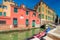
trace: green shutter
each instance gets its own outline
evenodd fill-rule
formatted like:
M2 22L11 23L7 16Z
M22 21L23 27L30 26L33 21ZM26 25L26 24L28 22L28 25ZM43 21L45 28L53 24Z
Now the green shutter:
M44 14L41 14L41 18L44 19Z
M4 16L6 16L6 12L4 12Z
M46 18L47 20L47 15Z
M17 13L18 11L18 9L16 8L14 8L14 12Z
M28 23L28 19L26 19L26 26L28 26L29 22Z
M51 20L51 17L48 16L48 20Z
M48 15L48 19L49 21L49 17Z
M40 11L40 6L39 8L39 13Z
M33 20L32 23L32 27L35 27L35 20Z
M14 20L14 24L17 24L17 20Z
M26 11L26 15L28 15L28 11Z
M46 13L48 13L48 10L46 8Z
M13 20L13 24L16 25L17 25L17 19L15 17Z
M2 16L2 12L0 12L0 16Z
M51 13L52 12L48 11L48 14L51 15Z
M42 11L44 11L44 6L42 6Z

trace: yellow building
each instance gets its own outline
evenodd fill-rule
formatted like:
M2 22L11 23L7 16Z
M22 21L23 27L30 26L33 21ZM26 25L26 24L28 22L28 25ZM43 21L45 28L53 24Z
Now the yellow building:
M3 11L2 6L1 4L0 6L0 12L2 12Z
M49 6L45 5L47 4L45 3L41 0L35 7L34 9L39 13L38 17L39 16L40 19L41 17L41 25L49 23L54 23L55 14L54 9L53 11L50 7L49 9Z
M0 6L0 13L1 17L3 15L10 17L11 8L10 4L11 6L11 4L17 6L17 4L12 1L14 0L3 0L3 2Z

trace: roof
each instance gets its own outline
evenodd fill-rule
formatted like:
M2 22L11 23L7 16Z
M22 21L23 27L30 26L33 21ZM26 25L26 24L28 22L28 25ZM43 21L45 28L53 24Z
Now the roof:
M55 12L50 6L49 8L49 6L42 0L40 2L35 5L36 10L39 4L40 5L42 1L45 5L46 4L46 7L47 5L49 9L50 9Z
M11 3L11 6L22 9L29 11L33 11L35 12L37 11L26 7L24 9L21 4L21 6L12 5Z

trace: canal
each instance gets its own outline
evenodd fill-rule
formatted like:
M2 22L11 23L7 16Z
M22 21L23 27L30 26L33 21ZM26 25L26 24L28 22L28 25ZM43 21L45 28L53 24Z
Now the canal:
M38 32L43 31L39 28L32 28L34 29L25 30L21 31L23 30L16 30L8 31L0 32L0 40L25 40L25 39L30 37L34 35L35 34L40 33Z

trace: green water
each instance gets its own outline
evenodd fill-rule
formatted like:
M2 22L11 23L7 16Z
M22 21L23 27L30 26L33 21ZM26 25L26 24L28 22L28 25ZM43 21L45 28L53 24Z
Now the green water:
M40 32L40 29L32 29L28 31L19 32L21 31L12 32L2 33L0 33L0 40L25 40L27 38L31 37L31 36Z

